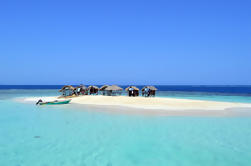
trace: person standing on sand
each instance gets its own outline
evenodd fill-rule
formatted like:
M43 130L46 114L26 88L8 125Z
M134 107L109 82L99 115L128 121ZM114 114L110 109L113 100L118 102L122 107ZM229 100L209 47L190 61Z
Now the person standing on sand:
M145 97L149 97L150 93L149 95L149 88L145 88Z
M129 97L133 96L133 91L134 89L130 87L128 90L129 90Z
M82 89L78 88L77 89L77 94L80 95L80 90Z

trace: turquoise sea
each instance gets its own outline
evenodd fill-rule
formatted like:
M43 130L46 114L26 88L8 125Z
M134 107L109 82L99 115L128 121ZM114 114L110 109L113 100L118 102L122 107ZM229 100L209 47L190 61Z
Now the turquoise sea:
M17 102L15 97L40 96L53 96L58 95L57 90L53 89L32 90L22 89L2 89L0 92L0 166L168 166L249 166L251 162L251 117L185 117L151 116L119 114L106 113L101 111L96 111L88 107L83 110L76 109L70 106L48 106L40 107L33 104ZM232 95L214 94L206 92L180 92L160 91L157 95L163 97L187 98L209 100L241 102L250 102L250 95Z

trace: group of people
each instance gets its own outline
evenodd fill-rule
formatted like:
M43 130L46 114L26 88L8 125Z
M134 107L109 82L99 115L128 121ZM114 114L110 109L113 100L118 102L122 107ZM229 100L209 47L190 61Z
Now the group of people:
M155 90L151 90L151 89L147 87L143 89L142 92L142 96L149 97L154 97L155 95Z
M73 93L75 96L84 95L89 95L87 94L93 95L97 95L98 93L98 89L97 89L93 87L88 88L90 89L86 88L77 87L73 92Z
M92 95L98 95L98 91L99 89L92 86L92 87L89 88L89 94Z
M128 92L129 97L134 97L139 95L139 91L132 88L130 88L129 87Z
M88 95L88 90L87 89L77 88L78 89L74 91L74 93L76 96L83 95Z

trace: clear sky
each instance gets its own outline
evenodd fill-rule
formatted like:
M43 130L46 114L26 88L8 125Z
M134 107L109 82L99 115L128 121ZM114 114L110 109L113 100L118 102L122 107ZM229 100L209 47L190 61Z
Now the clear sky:
M62 0L33 0L29 1L23 0L0 1L0 55L1 59L0 70L0 84L112 84L136 84L199 85L238 85L242 84L251 85L251 0L245 0L156 0L113 0L66 1Z

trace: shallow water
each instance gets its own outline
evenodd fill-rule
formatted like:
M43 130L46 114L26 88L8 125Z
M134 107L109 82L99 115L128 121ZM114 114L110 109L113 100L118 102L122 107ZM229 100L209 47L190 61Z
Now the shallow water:
M250 165L251 159L251 118L239 117L224 118L190 117L165 117L115 114L110 114L103 112L96 112L87 108L81 111L65 106L50 106L38 107L33 104L17 103L12 97L54 95L58 93L54 90L20 91L16 92L1 94L0 105L0 166L8 166L90 166L114 166L118 165L123 166L147 166L163 166L174 166L178 165L187 166L237 166L246 166Z
M213 101L226 102L230 102L247 103L251 103L251 96L246 94L231 94L225 93L199 92L190 92L172 91L158 91L157 94L158 97L165 97L183 99L187 99L200 100Z

